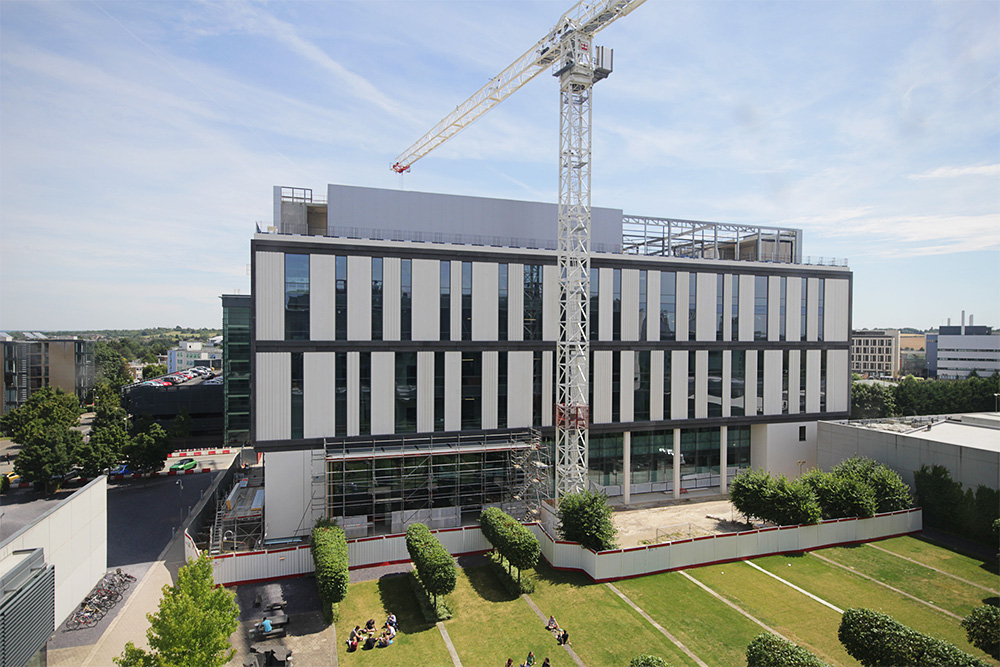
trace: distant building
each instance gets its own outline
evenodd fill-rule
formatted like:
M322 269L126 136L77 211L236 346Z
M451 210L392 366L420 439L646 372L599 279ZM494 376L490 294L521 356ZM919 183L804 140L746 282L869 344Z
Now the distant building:
M987 377L1000 370L1000 332L994 332L990 326L973 326L971 317L968 325L965 324L965 314L963 310L962 317L962 324L958 326L941 326L937 334L927 334L927 361L928 377L942 379L965 379L974 371L981 377Z
M224 442L227 446L245 444L249 444L250 428L250 406L251 402L250 381L251 356L250 351L251 329L251 295L222 295L223 311L223 342L224 430Z
M900 334L898 330L887 329L885 330L854 330L851 334L851 371L858 374L879 377L894 377L899 373L900 353Z
M199 366L209 367L217 370L222 368L223 352L221 348L206 344L200 341L182 341L177 348L173 348L168 351L167 362L168 373L173 373L177 371Z
M81 402L85 401L89 392L94 388L95 375L94 342L73 338L48 338L39 333L26 333L27 338L16 340L6 334L0 342L0 365L3 375L2 414L22 406L36 390L50 386L75 394Z

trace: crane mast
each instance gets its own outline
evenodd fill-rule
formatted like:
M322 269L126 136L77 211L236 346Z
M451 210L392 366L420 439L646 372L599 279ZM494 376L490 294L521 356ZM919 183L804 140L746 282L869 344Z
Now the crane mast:
M589 380L589 338L592 111L591 96L593 84L611 74L612 52L592 45L592 35L642 4L646 0L605 0L598 2L581 0L560 18L554 29L395 159L391 169L399 173L407 172L413 163L464 129L546 68L554 68L560 87L559 193L558 212L559 331L556 362L555 445L555 497L587 489L588 476Z

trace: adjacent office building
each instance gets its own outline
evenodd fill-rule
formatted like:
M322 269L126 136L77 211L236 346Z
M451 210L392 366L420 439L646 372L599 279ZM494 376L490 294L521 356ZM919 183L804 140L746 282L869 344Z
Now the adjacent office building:
M252 239L252 442L265 456L265 539L305 536L319 516L337 518L360 534L396 531L414 519L445 527L476 517L482 505L514 503L551 472L544 454L552 445L559 307L555 205L548 204L329 185L325 201L304 189L274 188L275 224ZM642 492L726 488L727 479L743 467L794 475L803 460L814 466L816 421L849 417L851 271L845 267L801 264L801 231L623 215L621 209L592 210L589 478L592 486L628 498Z
M965 322L965 312L962 311L962 325L956 326L949 325L939 327L938 333L926 335L926 352L928 377L942 379L965 379L974 371L981 377L988 377L1000 370L1000 332L994 332L990 326L973 325L971 315L967 326Z
M6 334L0 334L0 364L3 374L2 415L25 404L34 391L47 386L55 387L76 395L81 402L85 401L95 383L94 341L71 338L49 338L40 333L25 333L26 338L16 339Z
M171 373L195 367L205 367L218 370L222 368L223 350L213 345L207 345L200 341L181 341L177 347L168 350L167 361L167 371Z
M898 330L886 329L888 330L856 330L851 332L851 372L878 378L889 378L894 377L899 373L901 352L900 347L900 334Z

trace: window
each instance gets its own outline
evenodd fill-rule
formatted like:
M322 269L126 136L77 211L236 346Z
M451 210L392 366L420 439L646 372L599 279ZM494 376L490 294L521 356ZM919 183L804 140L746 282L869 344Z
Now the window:
M715 417L722 416L722 403L723 381L722 375L723 357L723 352L720 350L712 350L708 352L708 376L707 380L708 396L708 417Z
M395 352L395 433L416 432L417 428L417 352Z
M498 340L508 340L508 265L504 263L498 265Z
M697 323L696 316L697 294L697 273L689 273L689 293L688 308L689 330L689 340L697 340Z
M660 272L661 287L660 308L660 339L664 341L676 339L676 276L675 272Z
M359 434L364 435L370 434L371 430L372 403L371 400L371 352L359 352L359 359L360 376L359 387Z
M671 351L667 350L663 352L664 356L663 369L663 401L664 419L671 419L671 367L672 355Z
M756 403L756 410L755 414L763 414L764 410L764 392L765 388L764 379L765 355L764 350L758 350L757 354Z
M820 375L820 411L825 412L827 408L826 383L827 383L827 359L828 351L822 350L820 353L821 362Z
M497 416L497 428L507 428L507 422L508 381L508 355L507 351L498 351L498 376L497 385L498 393Z
M463 430L482 430L482 352L475 352L467 351L462 353L462 364L461 368L462 390L461 422Z
M451 336L450 279L450 273L451 269L449 261L440 261L440 340L445 341L451 340Z
M524 329L524 340L542 340L543 287L543 267L539 265L523 265L524 315L523 323Z
M621 417L620 409L621 399L621 354L626 352L613 351L612 354L612 367L611 388L612 392L611 413L611 422L619 422Z
M739 297L740 275L731 275L732 287L732 323L731 340L735 341L739 340Z
M335 260L336 286L335 305L336 316L335 325L335 336L336 340L347 340L348 295L347 290L347 257L338 256Z
M290 439L303 439L304 411L303 378L303 353L294 351L291 355L291 416L290 420L291 426Z
M782 276L779 280L779 340L784 341L786 340L786 306L787 284L787 277Z
M804 426L799 426L798 433L798 439L803 442L807 440L806 431L806 426L802 425Z
M542 372L542 351L533 351L533 371L532 375L533 383L532 425L536 427L541 426L542 408L543 403L542 390L543 373Z
M638 304L639 318L638 340L647 340L647 282L647 270L639 270L639 287Z
M824 315L825 293L825 279L818 279L818 309L817 332L817 341L824 341Z
M799 352L800 368L799 395L799 413L806 413L806 356L805 352Z
M461 340L468 341L472 339L472 262L462 262L462 305Z
M309 255L301 254L286 254L284 264L285 292L284 296L285 306L285 340L308 340L310 332L309 327L310 314L309 309Z
M765 276L756 276L754 279L754 340L763 341L767 340L768 336L767 326L768 324L768 278Z
M807 341L807 323L808 301L808 278L801 278L801 296L800 331L800 341Z
M590 309L589 316L590 340L598 340L599 328L599 270L591 267L590 272Z
M445 352L435 351L434 357L434 430L439 431L445 431Z
M716 276L716 290L717 294L716 303L716 340L721 342L724 338L725 320L725 303L724 296L725 276L720 274Z
M782 352L783 357L782 362L782 414L789 414L789 357L790 353L787 349Z
M695 393L696 381L696 352L692 350L688 352L688 378L687 387L688 409L687 417L691 419L695 418L695 413L696 397Z
M650 379L650 350L633 352L635 356L634 369L634 421L650 420L650 395L651 390Z
M730 416L743 416L745 413L745 395L746 389L745 385L746 371L746 351L742 350L735 350L731 352L731 384L730 388L731 404Z
M371 317L372 341L378 341L383 340L383 259L379 257L373 257L371 260Z
M412 339L412 259L401 259L401 340L407 341Z
M335 398L334 402L335 430L335 436L346 436L347 432L347 394L348 390L347 381L347 352L337 352L334 359L335 367Z
M612 326L612 340L616 341L621 340L621 269L613 269L613 303Z

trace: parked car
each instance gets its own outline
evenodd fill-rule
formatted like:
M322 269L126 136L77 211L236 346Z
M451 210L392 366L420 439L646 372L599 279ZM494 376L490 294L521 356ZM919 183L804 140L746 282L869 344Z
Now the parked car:
M113 476L120 475L131 475L135 472L125 464L121 464L114 468L109 471L109 475Z
M170 471L183 471L195 468L197 464L196 460L193 458L182 458L181 460L174 464L169 467Z
M20 475L13 471L6 473L5 477L9 480L10 484L16 484L20 482Z

